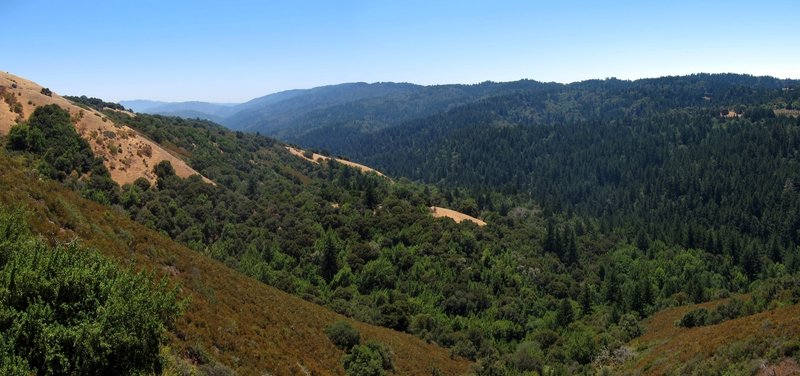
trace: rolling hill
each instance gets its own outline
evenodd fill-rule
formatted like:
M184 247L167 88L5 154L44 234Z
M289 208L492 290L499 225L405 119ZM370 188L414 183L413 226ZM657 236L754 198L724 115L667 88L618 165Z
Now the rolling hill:
M325 335L325 328L331 323L345 317L244 276L219 263L178 244L161 234L136 223L108 208L85 199L53 182L42 182L32 178L23 161L0 151L0 203L6 207L21 207L28 211L30 224L36 234L54 243L78 240L81 244L96 249L122 264L156 272L181 287L181 296L189 298L189 305L169 336L170 351L179 362L189 364L219 363L240 374L260 374L267 372L277 375L310 374L342 374L340 359L343 354ZM435 368L444 374L461 375L467 372L469 362L451 358L447 350L427 343L408 334L351 321L366 340L376 340L389 346L394 353L397 372L404 374L424 374Z
M214 120L232 129L258 133L279 137L285 141L306 143L306 134L333 126L338 127L338 133L328 132L327 136L334 139L333 144L357 134L366 133L400 124L405 121L421 118L487 97L522 90L540 90L554 88L558 85L523 80L518 82L499 83L489 82L473 85L448 85L424 86L405 83L349 83L302 90L291 90L268 95L231 107L225 107L222 112L212 104L191 102L191 109L184 103L155 104L144 101L121 101L122 104L140 112L167 115L175 115L192 118L198 117Z
M152 182L156 179L151 169L162 160L169 161L179 176L186 177L199 174L181 159L170 153L158 144L142 136L133 129L109 119L107 115L94 109L81 107L29 80L4 72L0 72L0 92L7 106L0 104L0 134L7 135L11 127L19 119L26 119L36 108L50 104L55 104L67 110L75 121L74 124L80 136L88 141L95 155L101 157L113 180L120 184L131 183L142 176Z
M385 370L384 353L366 345L338 351L323 332L334 321L347 320L367 339L389 346L398 374L462 373L541 374L588 374L609 371L670 373L701 369L713 373L767 359L769 366L790 367L798 352L793 331L765 330L757 343L747 343L766 319L792 326L784 317L796 307L800 261L797 250L797 118L775 115L774 109L793 106L792 82L756 77L698 75L636 82L602 80L565 86L522 82L533 89L485 97L429 116L399 122L346 141L349 147L370 139L360 152L398 173L388 180L368 167L293 147L260 135L227 129L210 121L139 113L134 116L96 98L70 97L83 110L95 110L110 123L126 127L175 156L214 184L196 175L180 176L169 161L153 161L153 179L101 186L105 194L97 196L91 179L104 171L69 167L74 150L63 148L77 119L55 106L40 106L4 140L1 202L8 207L27 206L32 227L50 241L76 236L123 263L154 269L180 284L191 302L163 350L173 368L196 368L201 372L341 373L356 360ZM686 365L685 355L658 357L663 351L691 339L708 350ZM348 103L380 110L396 92L385 97L363 98ZM733 306L711 301L730 296L754 296L754 300ZM301 90L273 100L314 102ZM695 303L727 307L724 312L697 313ZM761 345L780 342L782 350L771 354ZM690 313L692 328L673 327ZM320 109L329 109L335 98L322 96ZM744 337L732 331L733 322L747 327ZM48 179L52 166L62 172L57 182ZM418 90L411 86L387 86L388 90ZM414 182L404 176L437 183L433 186Z

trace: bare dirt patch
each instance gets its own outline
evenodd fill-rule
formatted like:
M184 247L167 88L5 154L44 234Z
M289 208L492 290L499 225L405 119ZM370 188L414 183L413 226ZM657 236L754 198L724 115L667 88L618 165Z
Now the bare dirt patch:
M332 159L339 163L352 167L356 168L363 172L368 173L374 173L382 177L386 177L385 175L378 171L369 167L360 164L345 160L337 158L333 158L321 155L313 152L309 158L304 151L300 149L288 146L285 148L292 154L313 163L318 163Z
M453 220L457 223L461 223L463 221L470 221L477 224L479 226L486 226L487 223L479 219L457 211L450 209L440 207L432 206L430 208L432 215L436 218L449 218Z
M779 116L800 117L800 110L792 109L775 109L774 111L775 115Z

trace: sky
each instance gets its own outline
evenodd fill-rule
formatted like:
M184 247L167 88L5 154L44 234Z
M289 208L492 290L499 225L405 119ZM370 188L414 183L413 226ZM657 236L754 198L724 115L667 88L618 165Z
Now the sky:
M4 32L0 33L0 69L27 78L62 94L98 97L108 101L139 99L178 101L241 102L278 91L349 82L410 82L420 84L471 83L525 79L562 82L611 77L630 79L706 72L715 73L732 72L800 79L800 30L796 16L800 13L800 0L724 1L682 0L660 1L512 1L382 0L360 1L304 1L109 0L103 1L0 0L0 11Z

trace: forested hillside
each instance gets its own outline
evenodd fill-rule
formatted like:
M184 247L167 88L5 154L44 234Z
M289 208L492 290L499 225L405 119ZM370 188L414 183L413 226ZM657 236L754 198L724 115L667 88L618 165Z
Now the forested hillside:
M472 85L444 85L424 86L405 83L351 83L319 87L311 89L286 91L268 95L234 106L221 107L215 104L190 102L154 105L140 101L122 101L138 112L214 120L232 129L275 136L290 142L304 142L313 139L322 131L325 139L334 144L345 141L353 136L371 132L448 110L460 105L471 103L482 98L524 90L542 90L555 88L560 85L523 80L515 82L501 83L488 82ZM336 127L337 132L329 132L329 127Z
M595 82L560 93L526 93L494 98L353 140L341 151L388 173L451 187L468 188L481 209L507 211L509 207L496 207L489 197L499 191L523 200L533 199L549 212L567 211L599 219L606 228L619 228L626 236L645 238L731 256L753 278L775 262L796 263L797 246L800 242L800 198L796 185L800 176L800 121L797 117L775 115L774 109L798 107L798 83L738 76L695 76L649 80L639 83Z
M347 149L369 139L358 159L373 161L394 179L362 172L331 159L317 165L290 153L284 144L260 135L229 130L209 121L105 111L111 121L132 128L183 160L215 185L196 177L178 177L169 161L154 164L155 185L142 178L125 185L91 183L108 175L101 169L87 174L95 155L75 139L74 130L61 124L70 118L57 105L38 108L3 141L13 158L26 159L34 168L15 174L62 181L62 185L190 248L198 264L212 258L254 279L351 318L363 332L362 322L405 332L447 349L461 368L460 357L475 360L474 374L570 374L633 369L649 353L628 343L645 332L643 321L666 308L735 297L723 310L687 312L676 324L678 333L755 315L782 306L797 304L798 240L798 123L796 118L774 115L772 107L794 107L794 91L779 80L738 76L691 76L633 83L614 80L587 82L568 87L531 84L537 88L484 99L436 115L393 126L340 145ZM312 346L339 345L343 351L329 353L314 366L319 368L341 353L344 372L362 374L450 372L430 362L425 370L407 363L417 347L373 334L382 344L362 343L346 324L329 325L334 315L320 312L321 322L298 311ZM770 362L798 355L789 338L779 337L786 347L779 355L762 348L744 354L710 351L706 356L731 361L703 363L708 372L723 372L728 366L768 357ZM232 325L215 343L220 361L232 369L252 370L253 365L236 363L237 335L261 343L260 329ZM191 285L194 297L210 305L219 298L235 317L250 317L234 310L233 284L216 281L218 288ZM169 254L159 256L169 271L192 284L193 278L184 248L169 246L180 258L169 264ZM430 206L456 209L487 221L485 226L433 217ZM63 137L39 137L35 132L45 119L56 119ZM207 341L202 326L178 319L194 335ZM677 370L683 365L667 358L658 369ZM73 221L70 225L91 235L88 225ZM273 367L284 371L294 367L278 360ZM296 354L304 345L280 350ZM403 175L435 184L414 183ZM726 117L728 108L743 115ZM246 363L265 355L249 354ZM329 339L320 337L324 325Z
M798 268L796 261L760 260L756 253L740 258L733 249L705 252L704 243L688 244L649 236L644 227L629 229L615 222L578 217L551 209L544 217L537 206L521 205L520 195L483 194L475 200L459 191L446 188L441 190L359 174L334 164L317 170L312 164L295 165L310 178L304 192L317 189L323 200L313 205L321 211L301 223L314 223L317 230L292 226L291 216L285 215L264 235L278 242L274 249L237 255L223 250L242 250L244 245L213 240L211 254L267 281L359 319L407 331L450 347L457 354L507 369L582 370L601 348L616 348L640 332L637 320L663 307L690 302L699 302L736 292L747 292L751 281L790 274ZM137 119L155 122L148 126L131 122L133 127L187 149L191 164L213 179L238 190L245 197L280 197L277 189L265 190L265 179L258 178L258 162L265 152L250 154L251 164L230 160L243 152L232 146L264 141L258 136L225 131L209 123L143 116ZM454 207L473 214L487 214L496 224L485 229L432 220L425 207L432 204ZM293 213L292 207L309 208L311 196L294 196L297 202L273 213ZM190 145L229 145L219 152ZM235 238L249 239L245 225ZM252 219L245 222L268 224L275 220ZM193 208L191 203L178 201L177 208ZM189 214L194 218L210 218L207 214ZM174 192L192 192L185 185ZM212 238L194 240L206 245ZM530 356L536 366L524 365ZM293 202L289 195L279 202ZM318 240L301 243L302 238ZM277 281L270 275L284 276ZM171 130L159 136L159 130Z

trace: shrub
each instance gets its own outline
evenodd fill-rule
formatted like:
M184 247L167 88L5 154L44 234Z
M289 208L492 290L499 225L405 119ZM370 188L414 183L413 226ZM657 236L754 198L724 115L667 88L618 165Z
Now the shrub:
M365 345L360 345L353 347L349 353L343 357L343 365L347 375L362 376L378 376L385 375L386 371L394 369L391 351L385 345L375 342L371 342Z
M360 333L346 321L341 320L335 322L326 328L326 333L329 338L335 345L341 349L346 350L350 349L360 343Z
M642 335L644 331L637 318L632 314L628 314L621 315L618 325L625 337L621 339L625 342Z
M703 308L699 308L688 312L681 318L677 324L679 326L689 328L706 325L708 319L709 313L707 309Z
M42 132L37 128L30 128L27 124L21 123L13 126L10 131L8 136L7 147L8 149L15 150L37 152L44 149L44 141Z
M565 339L565 349L567 357L581 364L588 364L592 359L597 350L597 345L594 339L594 334L591 329L581 324L579 325L571 326Z
M514 367L515 368L520 371L533 371L540 372L544 364L544 355L538 343L531 341L520 343L511 358L511 362Z
M155 285L150 277L123 269L93 251L81 249L75 244L50 248L26 234L19 215L6 215L0 207L0 244L3 250L0 260L0 374L80 374L84 375L161 373L159 349L164 339L163 333L179 314L180 305L176 303L176 290L168 290L164 282Z

